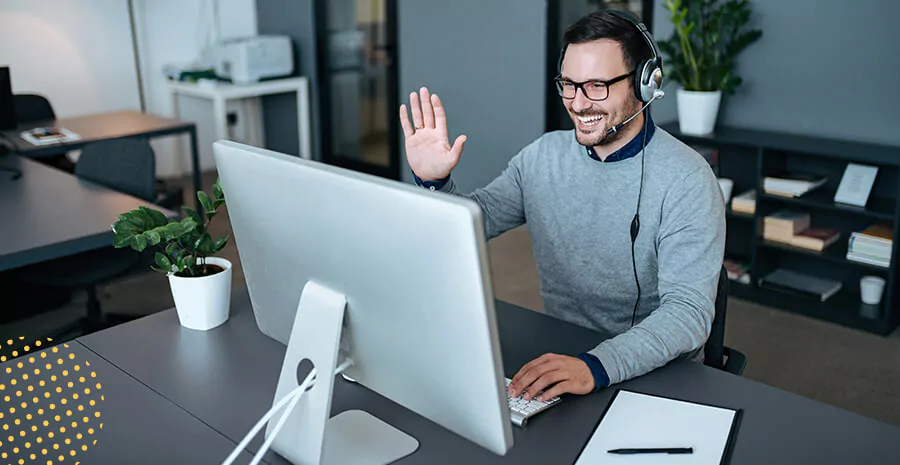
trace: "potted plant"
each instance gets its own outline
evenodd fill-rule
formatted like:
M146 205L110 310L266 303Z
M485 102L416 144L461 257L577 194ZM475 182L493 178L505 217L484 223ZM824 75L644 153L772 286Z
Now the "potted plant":
M218 180L213 187L213 197L200 190L197 195L206 213L202 216L193 209L183 207L186 217L179 221L167 219L163 213L146 207L142 207L122 214L112 226L115 248L129 247L141 253L149 248L156 248L153 270L167 275L181 325L190 329L207 330L219 326L227 320L229 314L231 287L231 263L225 258L212 257L224 248L228 240L228 236L213 240L208 230L211 221L225 203L224 195Z
M665 5L675 29L671 37L658 43L660 50L666 55L667 75L683 86L677 92L677 101L680 129L683 134L705 135L713 132L722 93L732 95L743 81L735 72L735 58L750 45L759 39L763 33L758 29L747 29L752 11L749 0L666 0Z

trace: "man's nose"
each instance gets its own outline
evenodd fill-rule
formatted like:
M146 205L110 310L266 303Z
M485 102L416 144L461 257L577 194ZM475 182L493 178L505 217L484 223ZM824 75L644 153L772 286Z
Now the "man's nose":
M577 112L581 112L588 109L592 106L592 101L585 96L584 89L577 89L573 100L572 107L573 111Z

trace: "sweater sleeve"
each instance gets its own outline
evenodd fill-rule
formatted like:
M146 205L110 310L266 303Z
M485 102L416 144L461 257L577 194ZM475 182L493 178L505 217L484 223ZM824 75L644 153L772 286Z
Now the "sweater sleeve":
M662 366L680 356L700 349L708 338L713 318L718 279L722 264L725 242L725 215L724 202L714 174L707 165L692 172L672 187L663 200L660 229L656 242L658 253L658 290L661 304L649 316L626 332L604 342L588 352L598 358L607 372L611 385L646 373Z

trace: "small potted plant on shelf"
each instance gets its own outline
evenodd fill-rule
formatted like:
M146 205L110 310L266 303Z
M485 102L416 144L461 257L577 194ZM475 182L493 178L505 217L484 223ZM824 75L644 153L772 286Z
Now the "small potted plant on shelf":
M229 237L212 239L208 229L211 222L226 201L218 180L213 187L213 197L200 190L197 194L206 214L202 215L192 209L183 207L186 217L179 221L167 219L163 213L146 207L142 207L122 214L112 226L115 248L129 247L139 252L152 248L157 248L153 270L167 275L181 325L190 329L208 330L223 324L229 317L231 286L231 263L226 259L212 256L224 249Z
M666 57L666 74L683 87L677 92L677 103L680 129L683 134L705 135L713 132L720 102L723 92L732 96L743 80L735 73L735 57L761 37L762 30L747 28L752 13L749 0L666 0L665 5L674 26L673 35L668 39L657 42L659 47Z

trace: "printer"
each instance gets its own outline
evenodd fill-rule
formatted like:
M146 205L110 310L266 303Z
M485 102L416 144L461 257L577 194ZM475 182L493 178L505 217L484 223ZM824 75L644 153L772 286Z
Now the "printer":
M216 45L213 52L216 74L219 78L231 80L234 84L245 84L258 82L262 79L290 76L294 70L294 64L291 39L285 35L260 35L249 37L226 39Z

